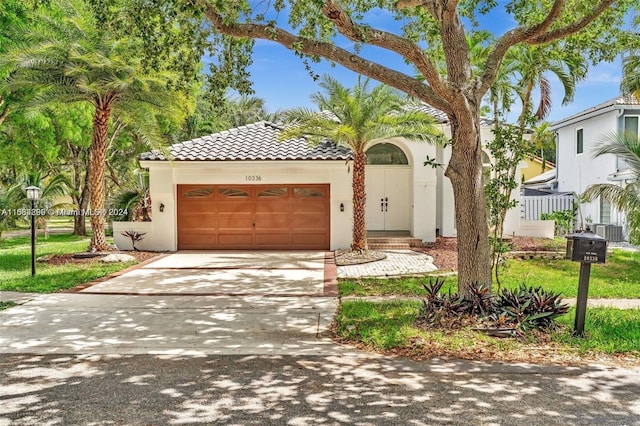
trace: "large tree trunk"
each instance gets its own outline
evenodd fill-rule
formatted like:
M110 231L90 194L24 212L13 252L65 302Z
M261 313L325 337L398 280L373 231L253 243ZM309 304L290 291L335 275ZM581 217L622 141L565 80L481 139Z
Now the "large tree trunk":
M85 215L84 212L86 212L89 204L90 196L90 192L88 182L85 182L84 188L83 188L80 196L77 201L77 205L79 206L79 214L74 217L74 228L73 235L83 236L87 235Z
M491 288L491 264L486 200L484 190L479 116L475 114L459 121L451 116L452 144L452 156L445 174L450 180L454 190L458 252L458 272L459 292L464 296L469 297L471 287L482 287Z
M106 241L105 230L105 199L106 195L105 190L105 174L106 156L108 144L108 123L110 115L110 102L105 102L97 104L93 122L93 132L92 143L89 150L89 182L91 190L90 204L91 210L91 216L92 236L89 249L91 251L104 251L110 249Z
M367 250L367 239L365 215L366 194L365 191L365 152L354 152L352 185L353 193L353 225L352 250L357 251L362 251Z

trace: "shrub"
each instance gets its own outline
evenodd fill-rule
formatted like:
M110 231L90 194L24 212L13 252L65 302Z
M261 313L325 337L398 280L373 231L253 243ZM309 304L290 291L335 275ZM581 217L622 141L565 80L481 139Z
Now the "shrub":
M466 298L456 293L440 293L445 279L436 278L435 282L431 280L427 283L423 283L426 293L417 320L417 325L426 328L444 328L455 329L475 325L485 328L508 328L522 332L533 330L546 331L554 329L556 325L555 318L568 312L569 307L561 302L561 295L547 291L540 287L527 287L523 284L516 290L503 289L495 295L491 293L490 289L474 287L470 298Z

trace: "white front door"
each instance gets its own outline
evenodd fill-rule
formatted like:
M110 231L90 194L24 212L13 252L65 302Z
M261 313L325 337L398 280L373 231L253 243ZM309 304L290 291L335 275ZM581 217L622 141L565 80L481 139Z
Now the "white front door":
M366 170L366 192L367 196L366 209L366 224L368 230L410 230L411 205L410 201L411 175L411 168L399 166L381 166L367 165Z

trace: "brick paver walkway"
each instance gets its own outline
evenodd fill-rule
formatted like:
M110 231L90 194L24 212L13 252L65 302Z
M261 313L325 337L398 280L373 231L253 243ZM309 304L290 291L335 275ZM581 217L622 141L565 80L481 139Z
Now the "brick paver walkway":
M433 263L433 258L423 253L420 253L409 250L385 250L387 257L386 259L379 261L356 265L338 266L338 278L380 277L423 275L436 271L437 267Z

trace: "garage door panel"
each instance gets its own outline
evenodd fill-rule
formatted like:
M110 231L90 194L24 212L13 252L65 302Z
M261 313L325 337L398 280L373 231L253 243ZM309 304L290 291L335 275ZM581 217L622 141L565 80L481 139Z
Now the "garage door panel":
M297 203L292 206L292 213L315 213L328 214L328 207L318 203Z
M257 214L255 217L255 224L256 230L280 229L289 230L291 225L291 219L290 215L286 214L262 214L264 215Z
M218 215L217 222L217 228L220 230L236 229L239 230L246 230L248 231L253 229L253 221L252 217L248 216L230 215Z
M253 210L251 203L248 203L247 200L218 200L215 206L219 213L252 214Z
M255 240L256 246L291 246L291 237L290 233L272 233L274 232L264 233L256 232L255 236Z
M217 234L214 232L198 231L193 232L183 232L181 235L181 240L180 242L184 249L200 249L204 248L208 246L215 241Z
M207 228L211 229L215 231L216 227L216 222L217 216L214 214L202 214L198 215L194 214L189 214L181 218L181 229Z
M299 214L291 216L291 227L294 229L326 229L328 224L326 222L326 216L318 214Z
M253 235L248 233L226 232L220 232L218 235L218 247L224 247L235 248L248 247L253 245Z
M300 233L294 233L292 236L292 244L295 246L318 246L327 245L328 243L327 237L325 233L319 232L315 233L311 232L302 232Z
M258 202L255 205L255 213L283 213L288 214L290 210L289 204L285 201L285 202L280 201Z
M178 248L221 249L281 248L308 249L328 249L330 224L329 213L329 185L178 185Z
M182 213L186 215L198 215L204 213L210 213L215 214L215 204L213 204L213 199L209 200L198 200L195 202L192 201L188 203L188 209Z

